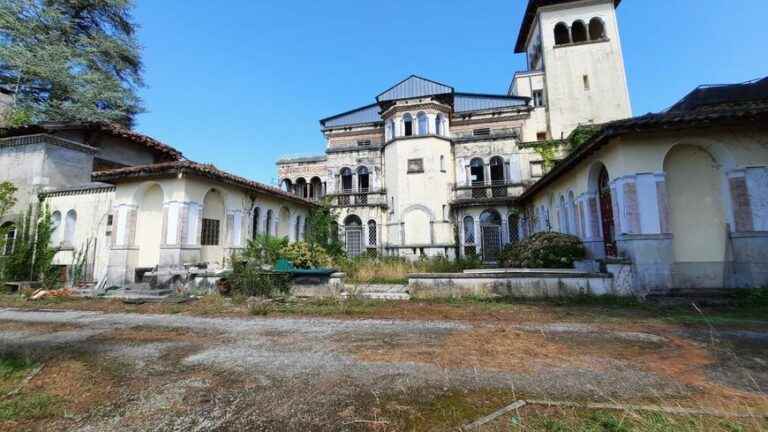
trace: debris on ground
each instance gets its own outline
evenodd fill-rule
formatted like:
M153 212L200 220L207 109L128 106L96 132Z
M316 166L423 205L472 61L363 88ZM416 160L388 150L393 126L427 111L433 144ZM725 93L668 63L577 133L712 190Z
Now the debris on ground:
M62 288L64 289L53 290L49 290L39 289L33 292L31 296L29 296L28 300L35 301L48 298L63 298L72 297L73 293L73 290L69 288Z

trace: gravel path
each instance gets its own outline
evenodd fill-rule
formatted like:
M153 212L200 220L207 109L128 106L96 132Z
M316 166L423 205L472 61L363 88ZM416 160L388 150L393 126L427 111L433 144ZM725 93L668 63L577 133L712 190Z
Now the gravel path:
M362 398L376 398L392 392L406 393L430 389L447 390L496 389L513 390L527 396L563 399L623 400L636 398L683 395L689 390L652 373L628 367L625 362L604 358L595 358L590 368L541 368L532 365L532 372L506 372L478 369L445 369L429 364L407 363L372 363L361 361L345 350L350 346L347 342L397 340L405 335L416 338L426 346L438 344L451 334L470 330L471 326L454 322L422 321L254 318L250 319L207 318L170 315L112 314L72 311L28 311L0 309L0 320L34 324L65 324L70 326L64 331L45 333L30 331L0 331L0 349L5 351L52 352L64 348L85 350L96 355L120 360L140 371L162 370L168 378L180 370L203 371L227 375L231 379L252 383L235 393L204 379L167 379L141 395L126 395L130 401L123 415L88 423L82 430L130 430L134 427L120 419L148 417L161 430L199 430L251 427L264 430L302 430L309 423L326 422L345 405ZM107 339L112 332L138 327L147 328L182 329L200 335L200 340L138 343ZM168 414L167 406L174 406L174 401L188 405L190 392L202 392L207 403L184 408L190 412L182 416ZM590 332L582 326L530 326L517 329L534 332ZM660 336L618 332L612 336L620 340L664 341ZM182 351L177 363L163 366L164 355ZM295 414L300 407L307 417ZM148 426L140 423L134 430Z

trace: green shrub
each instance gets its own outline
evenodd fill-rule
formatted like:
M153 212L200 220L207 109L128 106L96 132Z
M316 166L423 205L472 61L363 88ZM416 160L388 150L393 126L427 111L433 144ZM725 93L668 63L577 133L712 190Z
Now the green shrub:
M232 287L233 297L271 297L277 295L283 295L288 293L290 289L290 276L285 274L266 271L262 270L259 265L244 263L241 262L235 265L229 280Z
M324 248L316 244L309 244L305 242L295 242L282 248L279 253L280 257L291 261L296 268L308 269L309 268L330 267L332 264L332 260Z
M288 238L262 235L258 235L254 239L249 241L248 245L242 254L241 258L246 262L257 265L274 265L278 259L282 258L281 252L289 243Z
M511 268L573 268L574 261L583 259L586 255L586 250L579 237L553 232L536 233L529 238L515 244L508 246L501 252L499 259L503 266Z

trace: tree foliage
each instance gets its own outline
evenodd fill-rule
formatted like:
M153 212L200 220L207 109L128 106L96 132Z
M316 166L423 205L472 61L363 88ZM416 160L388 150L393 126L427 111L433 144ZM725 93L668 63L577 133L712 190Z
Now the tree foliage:
M142 111L141 102L135 91L142 86L140 50L135 33L135 25L131 16L132 0L2 0L0 4L0 84L15 93L14 101L6 120L12 124L45 121L109 121L131 127L134 115Z

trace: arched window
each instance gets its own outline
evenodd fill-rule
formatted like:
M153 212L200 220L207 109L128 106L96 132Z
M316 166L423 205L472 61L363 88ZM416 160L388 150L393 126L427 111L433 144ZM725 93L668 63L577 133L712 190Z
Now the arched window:
M590 40L601 40L606 38L605 27L603 21L599 18L595 17L590 20L589 27L589 32Z
M368 245L371 246L376 246L377 244L377 225L375 221L373 220L369 220L368 225Z
M463 221L464 239L464 244L475 244L475 229L474 220L472 216L466 216Z
M571 233L577 236L580 236L579 230L579 226L578 219L576 213L576 206L574 192L569 190L567 199L568 211L569 225L571 228Z
M386 140L389 141L395 138L395 124L393 120L389 120L387 123L386 132Z
M588 41L587 30L586 26L582 20L578 20L573 23L571 30L572 36L572 42L576 43Z
M487 209L481 213L479 221L480 225L481 240L481 249L484 262L496 262L502 245L502 236L501 232L502 224L502 220L499 212L494 209Z
M503 197L507 196L507 192L505 176L505 164L503 158L497 156L490 159L490 172L492 188L492 195L495 197Z
M605 247L606 256L614 257L617 256L614 219L609 174L605 166L602 166L598 178L599 208L600 206L601 225Z
M291 193L293 192L293 188L292 183L290 179L284 179L281 183L281 188L286 192Z
M406 136L413 136L413 119L411 115L406 113L403 117L403 135Z
M347 193L351 192L353 188L353 179L352 170L346 167L341 169L340 173L341 179L341 184L342 192Z
M269 209L267 212L265 226L265 235L268 237L272 236L273 214L273 210Z
M59 247L61 243L62 229L62 215L60 211L54 211L51 216L51 227L52 231L51 238L51 243L54 248Z
M567 234L571 234L571 228L568 213L568 207L566 203L565 195L560 195L559 201L560 221L559 220L560 226L560 232Z
M69 247L73 247L74 243L76 230L77 214L75 210L71 210L66 213L64 232L63 244Z
M332 221L330 224L330 237L333 242L338 242L339 238L339 225L336 221Z
M307 181L303 178L297 178L296 182L294 187L296 195L302 198L307 198L308 196Z
M323 194L322 189L322 180L318 177L314 177L310 180L309 189L309 195L310 199L317 200L321 199Z
M369 170L364 166L359 167L357 172L358 174L358 188L360 192L368 192L370 186L369 177Z
M252 227L252 238L256 238L259 234L260 214L260 208L256 206L253 210Z
M571 43L570 37L570 33L567 24L561 22L556 25L554 30L555 42L556 45L562 45Z
M439 136L443 136L444 135L443 126L443 118L442 114L438 114L435 119L435 134Z
M296 218L295 225L295 241L297 242L301 240L301 220L302 222L301 216L297 216Z
M477 184L479 185L483 185L485 180L484 165L483 160L479 158L475 158L470 161L470 171L471 181L473 185Z
M429 127L428 119L425 113L421 112L417 114L418 128L418 135L427 135L429 134L428 125Z
M4 232L3 247L3 256L8 256L12 254L14 250L16 235L17 230L15 224L9 222L5 224L0 228L0 232Z
M511 243L517 243L520 239L520 235L519 231L520 219L518 214L514 213L509 215L508 219L509 241Z

